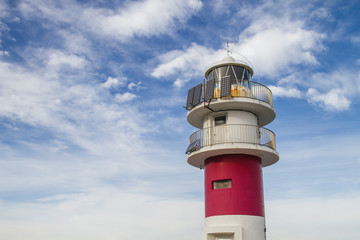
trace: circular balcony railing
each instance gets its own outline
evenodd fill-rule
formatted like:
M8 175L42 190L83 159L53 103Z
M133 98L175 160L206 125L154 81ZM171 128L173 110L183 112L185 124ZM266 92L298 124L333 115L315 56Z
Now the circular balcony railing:
M266 128L256 126L252 125L238 124L226 124L202 129L197 131L190 136L190 143L198 142L196 150L203 147L215 145L220 144L227 144L246 143L264 146L268 147L276 151L275 135L272 131Z
M272 106L273 106L272 95L272 93L270 89L264 85L256 82L248 81L242 81L238 83L231 83L231 88L229 97L238 98L250 98L262 101L267 103ZM220 85L215 87L214 92L214 97L215 99L220 98L221 87Z
M199 84L188 91L188 95L185 109L190 110L204 101L208 102L212 99L216 100L221 99L227 100L235 98L249 98L261 101L273 106L272 98L272 94L271 90L267 87L265 85L247 80L236 81L235 79L224 78L222 82L216 82L213 80L208 81L205 86L203 84Z

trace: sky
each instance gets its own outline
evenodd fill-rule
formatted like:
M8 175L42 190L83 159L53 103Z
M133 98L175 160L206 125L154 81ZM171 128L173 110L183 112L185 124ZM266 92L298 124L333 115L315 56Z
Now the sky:
M277 118L266 127L275 132L280 161L276 164L263 169L267 239L288 240L343 239L360 240L360 127L360 2L355 0L344 1L336 0L323 1L283 0L276 1L188 0L93 1L81 0L0 0L0 238L8 240L69 240L157 239L188 240L202 239L204 212L203 171L187 164L185 151L189 143L189 136L197 130L187 123L185 106L188 89L202 82L207 67L226 56L226 40L233 44L230 55L237 60L246 59L254 69L253 81L264 84L272 90Z

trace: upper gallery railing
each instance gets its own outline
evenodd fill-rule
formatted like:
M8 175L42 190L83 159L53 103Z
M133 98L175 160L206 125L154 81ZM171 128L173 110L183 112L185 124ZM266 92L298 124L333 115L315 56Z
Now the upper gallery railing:
M208 101L212 99L218 99L245 98L249 98L258 100L267 103L273 107L272 94L270 89L264 85L259 83L246 80L240 81L237 83L232 80L230 84L223 84L223 80L220 84L219 82L210 84L211 80L206 83L205 96L203 96L202 92L204 85L200 84L192 88L188 92L188 97L186 107L189 110L204 101Z

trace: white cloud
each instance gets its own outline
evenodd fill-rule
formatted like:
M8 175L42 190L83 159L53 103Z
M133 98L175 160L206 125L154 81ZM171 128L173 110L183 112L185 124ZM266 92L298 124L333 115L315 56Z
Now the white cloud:
M298 64L317 64L317 61L313 54L321 48L320 40L322 39L322 35L313 31L309 31L302 28L295 22L290 22L282 26L278 23L272 21L275 27L272 25L268 27L270 28L260 29L256 32L245 30L240 36L240 45L234 49L236 52L240 53L248 58L255 68L256 74L273 78L278 76L282 73L287 73L290 66ZM248 27L248 29L255 28L259 28L253 25L264 24L259 20ZM265 18L263 21L267 21Z
M136 83L132 82L128 84L128 89L131 90L135 89L138 90L141 88L141 81L140 81Z
M180 88L184 86L187 81L188 83L189 79L177 78L174 83L173 85L177 88Z
M350 107L352 98L357 97L360 93L360 72L355 70L355 71L350 68L339 68L327 73L316 73L311 76L310 81L303 81L302 85L308 87L308 92L307 90L306 96L309 102L319 106L326 110L335 111L341 111L348 110Z
M213 63L219 53L212 49L207 48L193 43L190 47L184 50L174 50L167 53L163 54L158 57L160 64L153 70L152 75L157 78L173 75L180 73L183 75L188 73L194 76L202 73L201 69L202 70L206 70L206 67Z
M138 97L136 95L129 92L126 92L122 94L116 94L115 97L116 100L121 103L128 102L133 100Z
M279 86L268 86L272 92L274 97L285 97L302 98L303 96L303 95L301 91L295 88L286 88Z
M60 51L51 51L48 56L46 61L48 66L51 67L60 67L64 65L71 66L69 67L76 68L81 68L86 64L86 60L85 59L74 54L65 54L64 52Z
M327 110L334 111L341 111L348 110L350 106L351 102L351 101L346 98L343 91L340 89L333 89L331 90L327 93L319 93L316 89L311 88L309 88L306 94L310 103L318 104L319 105Z
M123 86L127 80L128 79L124 77L120 78L120 81L118 78L108 77L105 83L103 83L103 86L108 89L113 88L115 88L119 86Z
M114 11L99 9L87 9L84 11L83 18L84 23L86 23L97 32L101 32L107 36L115 37L120 40L126 40L135 36L135 35L146 36L165 34L174 26L175 22L185 22L190 16L198 11L202 6L201 1L195 0L188 0L184 1L180 0L165 1L157 0L144 0L146 1L132 2L127 3L123 9L117 9Z
M81 33L77 32L72 32L71 30L67 29L60 29L56 32L61 38L61 42L62 40L64 50L66 50L74 54L80 55L84 55L85 56L93 61L97 61L99 56L97 51L93 51L93 49L92 42L86 36Z
M136 193L127 192L123 190L106 187L99 189L91 189L84 193L59 195L45 198L33 203L1 203L2 212L0 220L0 234L4 239L23 240L25 235L28 240L43 239L55 239L59 240L72 239L106 239L110 240L131 238L144 239L161 239L170 237L175 240L188 239L199 239L202 235L202 226L203 212L202 202L183 199L171 199Z
M21 12L28 18L44 18L54 24L60 24L62 23L76 25L78 30L84 31L90 31L100 37L113 38L122 41L126 41L135 36L155 36L164 34L168 34L176 27L187 21L191 16L201 9L203 3L199 0L172 0L168 1L154 0L144 0L142 1L128 1L120 8L108 9L110 8L98 8L90 7L85 4L80 4L74 1L66 1L66 4L57 4L57 2L25 1L19 4ZM48 22L44 22L44 26L48 26Z
M73 53L66 50L55 49L47 48L39 47L41 48L35 48L28 46L30 47L25 47L23 51L19 54L26 62L26 64L36 70L42 64L43 71L48 73L54 74L54 76L59 73L69 70L73 71L77 71L86 67L89 65L89 61L87 60L85 56L78 55Z
M161 55L157 58L161 63L152 71L151 75L154 77L159 78L171 76L178 75L174 83L174 86L179 87L183 86L187 82L191 79L197 77L197 82L202 79L200 78L205 72L207 67L214 63L214 61L219 61L225 56L222 54L226 52L222 51L216 51L193 43L189 48L182 50L174 50Z
M36 127L50 129L53 135L58 137L63 141L69 141L71 145L84 149L90 153L105 154L121 149L125 151L130 148L126 141L130 139L136 139L141 134L150 130L146 125L152 123L148 121L141 124L143 113L138 112L136 106L123 107L118 105L116 101L124 102L133 100L137 95L129 93L119 94L114 98L98 84L93 84L94 81L90 79L91 73L82 75L81 71L76 77L55 72L51 69L43 69L41 65L29 70L12 64L0 62L0 71L2 78L0 82L0 101L8 103L0 105L0 116L17 121ZM38 146L34 143L28 147L35 149ZM69 77L75 81L68 81Z
M0 51L0 56L9 56L9 52L7 51Z
M272 12L262 8L255 10L255 16L251 17L249 26L239 34L239 38L232 49L233 57L242 59L244 55L254 66L256 76L263 76L275 79L284 74L290 74L293 65L318 65L315 53L323 49L322 41L324 38L324 34L311 30L306 29L304 22L291 19L287 14L277 15L272 15ZM206 67L220 60L227 55L223 49L216 50L192 43L191 46L183 50L174 50L159 56L160 64L153 70L152 75L157 78L171 76L178 74L185 80L176 79L175 86L181 86L191 77L199 77L205 72ZM244 6L244 12L249 16L248 12L253 12L253 8Z

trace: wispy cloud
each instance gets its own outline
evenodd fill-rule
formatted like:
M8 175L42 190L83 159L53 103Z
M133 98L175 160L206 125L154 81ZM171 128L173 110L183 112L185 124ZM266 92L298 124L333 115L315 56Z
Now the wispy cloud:
M115 95L115 99L121 103L126 102L128 102L136 98L137 97L136 95L129 92L126 92L122 94L117 94Z
M249 18L250 23L248 27L237 35L240 37L231 50L234 54L234 57L240 57L245 56L254 66L257 75L271 78L275 78L282 74L286 74L290 72L291 66L302 64L317 65L318 62L314 54L323 49L322 44L325 35L312 30L307 29L304 22L299 20L293 19L284 12L278 15L261 5L257 9L246 5L241 7L242 10L239 12L240 18ZM204 68L214 61L210 59L218 59L225 54L224 47L216 50L194 44L184 50L172 51L165 54L160 58L160 63L151 74L156 77L162 77L181 72L183 76L190 69L195 72L193 75L203 72ZM266 5L270 8L277 8L277 4L273 3ZM253 12L249 16L248 12Z
M322 35L313 31L305 30L298 22L283 22L287 20L269 18L269 19L264 18L255 22L251 25L240 36L239 46L234 50L237 52L245 56L252 62L258 75L273 78L277 77L282 73L290 73L291 66L301 64L318 64L313 52L318 51L321 44ZM254 29L258 30L255 33ZM262 26L261 28L256 25Z
M113 88L120 87L118 86L123 86L127 80L127 78L125 77L120 78L120 81L118 78L114 78L109 76L105 82L103 84L104 87L108 89Z
M106 36L113 37L122 41L137 36L147 36L147 37L155 35L166 34L174 27L176 22L185 22L189 17L200 9L202 5L201 1L195 0L180 1L176 0L169 1L149 0L138 2L130 2L126 4L125 8L121 9L116 9L115 11L102 9L86 9L83 14L82 20L89 25L87 26L97 32L101 32Z
M145 36L147 37L168 34L175 27L185 22L202 7L202 2L198 0L188 0L184 1L176 0L167 1L153 0L143 0L145 1L125 2L122 7L108 8L96 8L92 7L87 4L83 4L73 1L66 1L58 3L54 1L45 3L41 1L23 1L20 8L25 17L33 18L35 14L39 18L44 18L56 25L61 24L75 24L79 30L82 29L93 33L100 37L108 38L108 37L122 41L127 41L136 36Z
M343 91L340 89L332 89L330 92L326 93L319 93L316 89L310 88L307 92L306 94L310 103L318 104L320 106L328 110L332 110L339 111L348 110L350 105L350 101L345 97Z
M158 57L159 62L160 62L152 72L152 76L158 78L172 76L176 76L174 84L177 87L181 87L192 78L201 76L209 65L213 63L213 59L221 59L222 54L221 51L216 51L193 43L189 48L182 50L174 50L163 54Z
M303 96L303 95L301 91L295 88L287 88L276 86L269 86L270 90L271 90L274 97L285 97L302 98Z
M69 238L74 239L114 239L135 237L140 239L147 238L151 239L162 238L173 235L172 239L178 240L183 239L197 239L201 237L202 230L198 223L202 218L202 202L183 199L169 199L128 192L113 188L102 188L100 189L91 189L88 193L62 195L41 199L35 203L5 204L1 204L2 208L7 208L2 213L0 232L1 236L8 239L17 240L23 239L25 234L29 240L51 238L55 236L59 239ZM21 213L22 219L12 218ZM193 215L190 220L188 215ZM27 222L31 218L31 223ZM173 223L176 218L176 224Z

